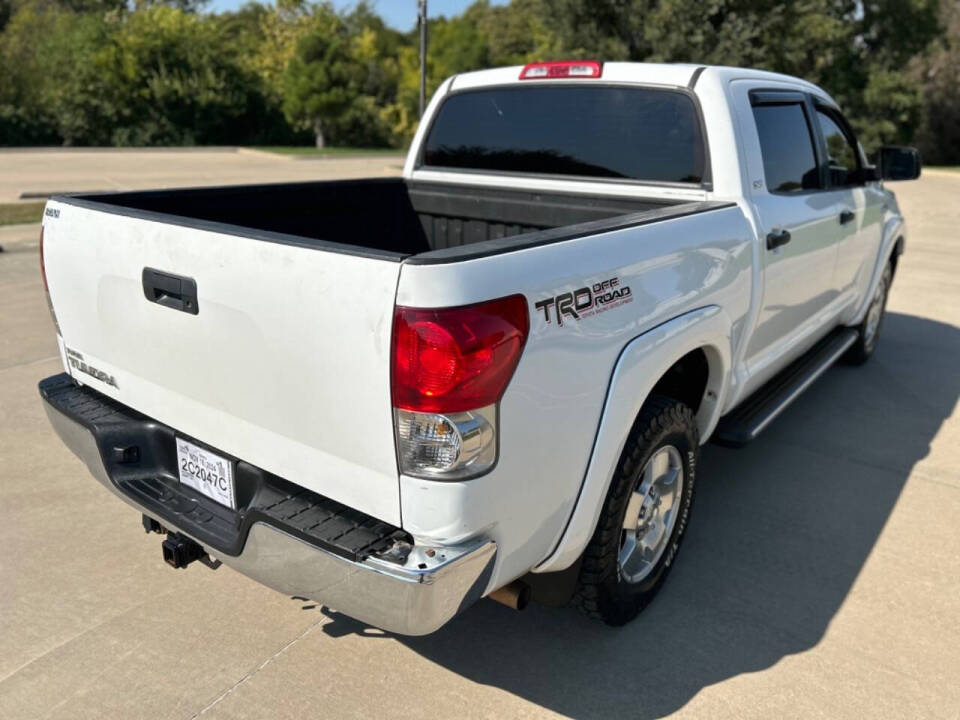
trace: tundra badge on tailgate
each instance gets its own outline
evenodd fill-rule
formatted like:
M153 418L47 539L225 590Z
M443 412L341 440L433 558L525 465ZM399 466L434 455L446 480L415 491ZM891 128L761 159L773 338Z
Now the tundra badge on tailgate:
M68 361L71 367L92 377L104 383L112 386L116 388L118 387L114 377L111 375L88 364L84 359L82 354L70 348L65 346Z

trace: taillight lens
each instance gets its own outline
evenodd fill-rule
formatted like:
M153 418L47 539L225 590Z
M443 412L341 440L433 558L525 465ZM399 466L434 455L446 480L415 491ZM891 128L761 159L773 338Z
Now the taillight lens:
M487 471L495 464L497 451L497 406L518 364L529 331L529 319L526 300L521 294L479 304L454 308L428 309L398 307L394 314L392 388L399 465L402 472L421 477L456 480L474 477Z
M487 472L497 461L497 406L493 405L473 411L439 414L396 409L394 419L400 469L404 474L435 479L456 480L468 479Z
M521 294L480 304L453 308L436 309L396 308L393 331L393 406L400 409L433 412L455 412L475 409L498 403L518 363L528 332L529 322L526 300Z

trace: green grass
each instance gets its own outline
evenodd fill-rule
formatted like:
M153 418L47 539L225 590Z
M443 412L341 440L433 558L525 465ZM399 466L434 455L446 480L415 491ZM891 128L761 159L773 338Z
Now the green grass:
M250 148L258 150L284 155L312 156L317 157L371 155L401 155L405 152L401 149L387 148L334 147L327 147L320 149L310 146L262 146Z
M46 202L30 202L28 203L0 203L0 226L7 225L33 223L40 222L43 216L43 210Z

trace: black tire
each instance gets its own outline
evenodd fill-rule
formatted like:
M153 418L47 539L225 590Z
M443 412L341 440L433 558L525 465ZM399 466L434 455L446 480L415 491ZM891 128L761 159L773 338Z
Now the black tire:
M642 409L629 435L601 512L595 532L585 551L576 590L570 603L586 614L610 625L619 626L629 622L650 603L662 586L674 562L688 523L695 490L695 473L699 457L699 435L692 410L683 403L668 397L655 395L650 397ZM655 453L670 445L678 451L683 473L677 515L664 550L645 576L632 583L622 577L619 555L624 541L624 520L630 498L639 483L641 472Z
M860 325L856 327L858 335L857 339L844 356L844 362L853 365L862 365L872 356L876 348L883 322L888 295L893 276L893 265L889 262L884 269L880 283L866 315ZM871 311L876 303L879 307L879 318L874 329L870 333Z

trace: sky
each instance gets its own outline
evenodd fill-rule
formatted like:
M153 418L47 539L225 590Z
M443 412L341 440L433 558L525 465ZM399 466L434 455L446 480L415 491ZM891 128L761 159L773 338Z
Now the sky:
M411 29L416 25L417 7L417 0L371 0L370 3L387 24L403 32ZM428 12L430 17L458 15L475 0L428 0ZM223 11L234 10L245 4L246 0L211 0L207 6L210 11ZM356 0L333 0L334 5L339 9L347 9L356 4ZM496 5L507 4L508 0L491 0L491 4Z

